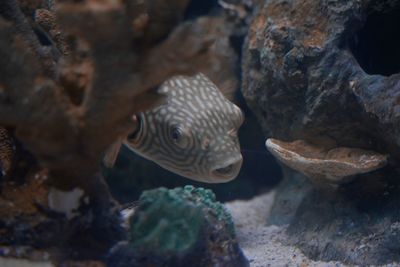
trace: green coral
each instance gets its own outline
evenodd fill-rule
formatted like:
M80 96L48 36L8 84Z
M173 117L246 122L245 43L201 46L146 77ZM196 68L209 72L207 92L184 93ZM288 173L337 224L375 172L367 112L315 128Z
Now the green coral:
M230 234L234 237L234 228L231 216L222 204L216 201L214 193L210 190L202 188L196 188L192 186L186 186L183 188L178 188L172 189L160 188L143 192L139 200L140 204L130 222L130 234L129 238L131 246L139 250L156 250L162 253L182 253L192 248L196 244L204 224L214 220L221 222L226 226Z
M192 196L194 201L203 205L208 208L210 213L215 216L219 221L223 221L231 234L235 236L233 220L230 214L226 209L224 205L217 201L215 195L211 190L202 188L196 188L192 186L188 185L183 188L183 191Z

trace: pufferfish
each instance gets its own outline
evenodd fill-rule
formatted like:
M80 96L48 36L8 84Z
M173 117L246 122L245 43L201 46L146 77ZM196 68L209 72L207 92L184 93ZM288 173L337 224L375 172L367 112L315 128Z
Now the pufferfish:
M215 84L201 73L191 77L185 76L176 76L164 82L157 91L166 96L165 103L151 110L134 115L133 119L136 123L137 127L122 143L134 152L168 170L189 179L210 183L220 183L227 182L235 178L239 173L243 159L241 154L239 141L237 133L244 120L244 116L240 108L228 100L220 91ZM106 157L106 165L110 166L115 159L119 148L117 144L117 149Z

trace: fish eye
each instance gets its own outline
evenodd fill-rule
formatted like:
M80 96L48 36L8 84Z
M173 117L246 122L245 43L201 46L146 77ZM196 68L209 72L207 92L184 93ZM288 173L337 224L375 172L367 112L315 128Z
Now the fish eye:
M172 126L170 130L170 137L173 142L173 143L182 148L185 148L189 143L189 139L188 135L185 130L181 127L177 126Z
M173 128L171 132L171 136L172 140L175 140L173 141L178 142L181 137L182 133L181 135L181 132L179 128Z

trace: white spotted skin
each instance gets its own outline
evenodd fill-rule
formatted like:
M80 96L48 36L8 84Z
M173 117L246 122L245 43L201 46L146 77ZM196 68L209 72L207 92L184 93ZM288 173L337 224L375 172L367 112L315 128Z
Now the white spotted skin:
M230 181L237 176L241 166L242 158L237 132L244 119L243 113L236 105L229 101L205 75L199 74L193 77L177 76L172 78L161 85L159 92L167 95L167 100L163 105L149 111L138 114L140 122L140 129L124 142L132 151L156 163L164 168L180 175L194 180L211 183L218 183Z

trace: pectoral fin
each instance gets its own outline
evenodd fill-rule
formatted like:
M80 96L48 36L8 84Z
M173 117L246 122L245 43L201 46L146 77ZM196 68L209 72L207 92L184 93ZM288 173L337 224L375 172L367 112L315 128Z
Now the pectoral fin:
M122 139L118 139L118 140L110 145L106 151L106 152L103 158L103 164L108 168L112 168L114 165L121 147L122 143Z

